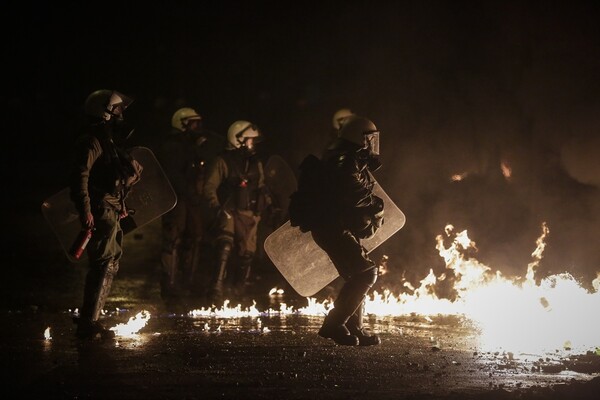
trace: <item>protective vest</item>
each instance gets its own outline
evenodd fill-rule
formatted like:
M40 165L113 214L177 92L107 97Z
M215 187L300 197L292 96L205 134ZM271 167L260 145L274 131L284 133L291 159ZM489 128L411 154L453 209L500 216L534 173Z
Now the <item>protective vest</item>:
M263 179L262 175L262 166L260 160L254 156L249 156L241 151L234 150L223 152L222 157L226 164L228 172L228 178L219 186L218 195L221 202L227 209L248 210L259 213L264 209L264 198L260 184Z

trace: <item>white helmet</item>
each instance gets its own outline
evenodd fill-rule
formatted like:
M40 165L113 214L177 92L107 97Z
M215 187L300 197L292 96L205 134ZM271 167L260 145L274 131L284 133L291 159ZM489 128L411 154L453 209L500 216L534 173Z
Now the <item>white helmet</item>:
M114 118L122 118L122 113L134 100L116 91L110 90L98 90L91 93L87 98L84 106L85 114L91 117L108 121Z
M235 148L239 148L245 145L246 138L256 138L260 137L260 132L257 126L248 121L240 120L235 122L230 126L228 130L227 137L229 144Z
M171 126L176 129L183 132L187 130L188 124L191 120L200 120L203 118L193 109L188 107L184 107L177 110L173 115L171 121Z
M379 155L379 131L373 122L364 117L354 115L347 118L340 130L339 137L358 145L360 149L369 149L370 154Z
M354 114L351 110L346 108L342 108L335 112L332 119L333 128L336 130L339 130L348 117L353 116Z

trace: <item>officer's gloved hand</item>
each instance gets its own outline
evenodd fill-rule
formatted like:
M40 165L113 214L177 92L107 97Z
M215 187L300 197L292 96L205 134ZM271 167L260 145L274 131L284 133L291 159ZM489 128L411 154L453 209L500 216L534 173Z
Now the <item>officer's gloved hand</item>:
M83 227L87 229L93 229L94 227L94 218L91 212L87 212L87 213L81 215L80 217L80 221Z

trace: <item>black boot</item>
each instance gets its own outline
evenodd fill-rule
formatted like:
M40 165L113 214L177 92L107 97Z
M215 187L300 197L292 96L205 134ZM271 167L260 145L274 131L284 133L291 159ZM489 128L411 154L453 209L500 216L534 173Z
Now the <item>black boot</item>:
M102 265L93 265L87 274L85 283L83 304L78 318L72 320L77 324L76 337L82 339L91 339L99 335L104 339L115 338L115 332L106 328L98 321L110 291L114 277L117 273L119 269L119 261L111 260Z
M179 265L180 261L178 249L169 249L170 252L164 251L161 255L161 262L162 268L160 282L160 291L161 297L164 301L169 302L178 298L180 294L180 289L178 285L179 273Z
M369 270L356 274L348 278L339 293L334 303L334 308L329 312L319 333L320 336L333 339L337 344L352 345L359 345L359 338L355 333L363 333L361 329L355 329L353 333L349 331L347 325L348 320L353 316L362 305L365 297L368 291L376 280L376 269L369 269ZM358 322L363 323L360 319ZM356 323L352 326L357 326Z
M324 322L318 333L318 335L324 338L331 339L336 343L340 345L352 346L356 346L359 344L359 340L357 336L351 334L345 325L345 321L338 311L334 307L325 318Z
M233 288L235 294L238 299L243 298L247 294L247 290L251 285L251 268L254 256L253 253L247 253L242 256L237 258L239 265L234 278Z
M362 322L363 316L363 309L364 305L362 303L357 310L348 320L345 325L351 334L358 337L360 346L366 346L379 345L381 341L378 335L368 333L363 326Z
M234 246L229 242L225 241L218 244L218 261L214 279L213 278L212 286L209 297L213 305L217 306L221 306L223 302L225 280L227 276L227 266L232 247Z

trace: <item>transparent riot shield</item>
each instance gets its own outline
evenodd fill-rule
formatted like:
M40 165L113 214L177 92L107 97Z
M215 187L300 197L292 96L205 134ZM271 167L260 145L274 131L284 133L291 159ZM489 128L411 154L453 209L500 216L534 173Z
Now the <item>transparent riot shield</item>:
M276 267L296 292L302 296L308 297L313 295L322 289L339 276L338 272L327 255L314 241L310 232L302 233L298 227L291 227L289 220L266 238L264 245L265 251ZM376 248L404 226L406 218L404 214L383 190L379 184L375 181L374 193L384 200L384 208L385 222L372 238L361 240L361 244L370 252Z
M159 217L173 208L177 201L176 195L166 175L152 151L145 147L134 147L130 152L133 158L139 162L143 168L140 181L133 186L126 199L127 208L133 212L128 216L120 221L125 235ZM78 214L69 195L69 188L65 188L46 199L42 204L42 213L54 232L70 262L77 262L84 259L86 253L79 259L75 259L70 253L71 247L81 231L81 225Z

